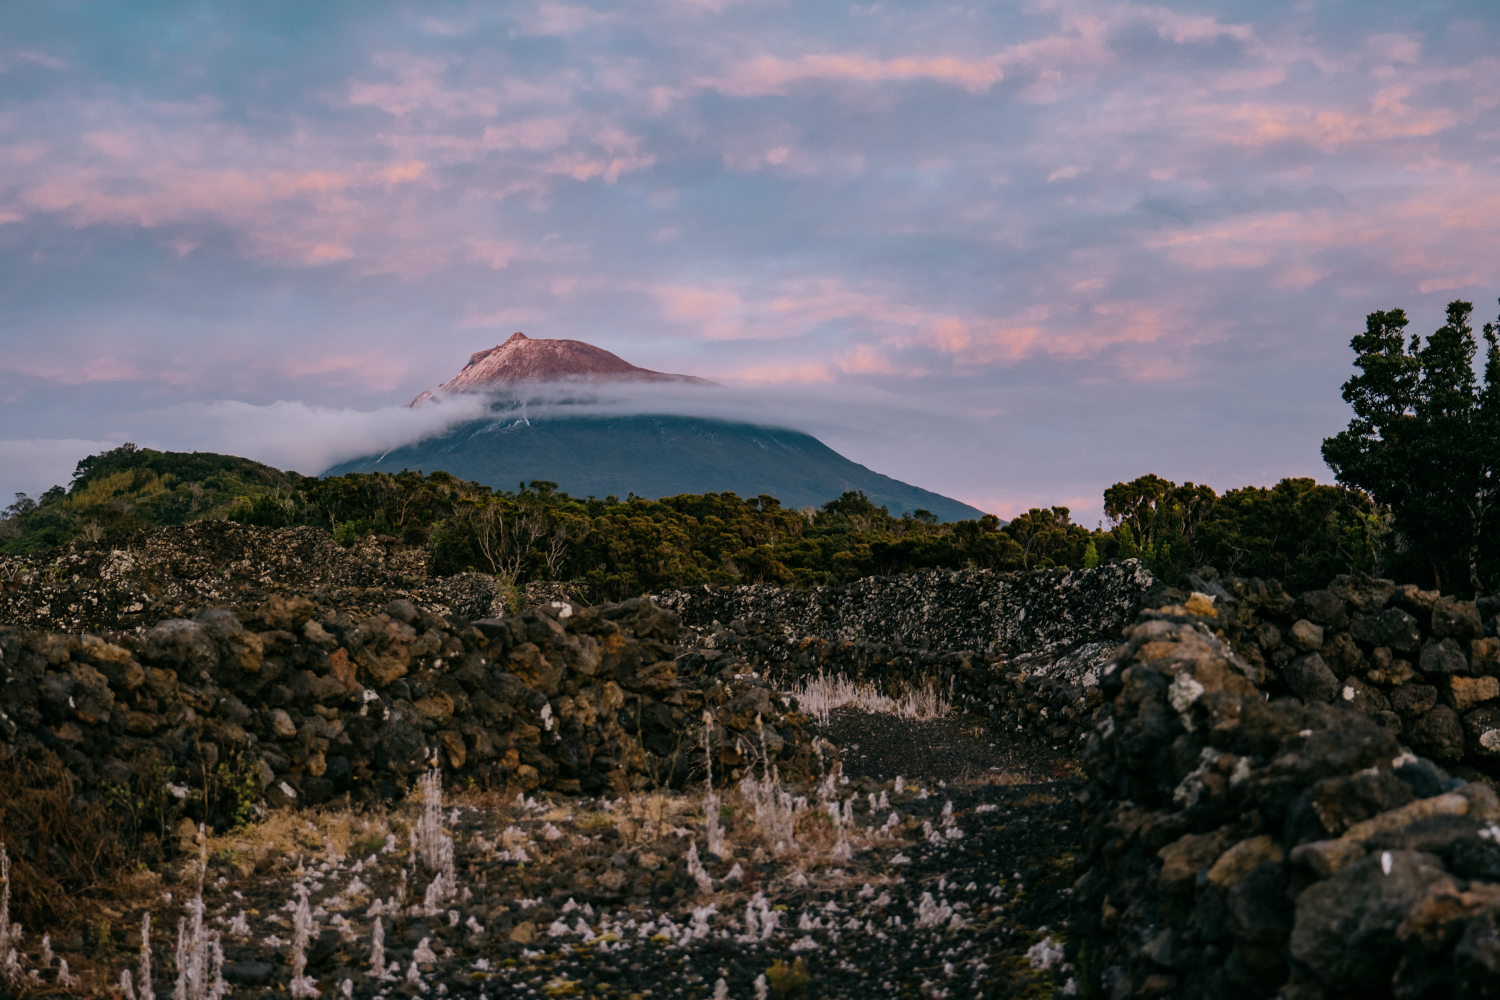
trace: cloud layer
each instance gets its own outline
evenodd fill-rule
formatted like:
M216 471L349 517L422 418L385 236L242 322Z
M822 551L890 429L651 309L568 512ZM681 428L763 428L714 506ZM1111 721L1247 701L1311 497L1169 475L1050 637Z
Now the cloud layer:
M122 434L250 448L285 433L293 466L317 450L306 441L382 433L384 408L450 376L471 353L523 328L530 336L584 338L641 365L735 383L799 420L829 401L853 408L824 432L867 465L1002 513L1062 501L1093 517L1104 484L1149 471L1228 487L1321 471L1316 444L1347 420L1337 388L1350 369L1347 342L1369 310L1404 305L1429 329L1450 297L1490 301L1498 293L1500 13L1473 0L1442 5L1214 2L1157 4L1044 0L965 7L658 1L616 6L546 3L377 3L291 12L275 6L180 12L166 5L118 5L83 14L19 5L0 20L0 288L8 324L0 365L0 433L14 441L122 441ZM871 422L862 402L879 398L899 420ZM7 461L0 488L32 480Z

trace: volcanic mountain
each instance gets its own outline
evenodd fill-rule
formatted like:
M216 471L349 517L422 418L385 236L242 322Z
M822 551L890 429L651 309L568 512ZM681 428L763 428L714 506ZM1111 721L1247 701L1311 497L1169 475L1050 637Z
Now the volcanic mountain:
M505 343L473 354L458 375L438 387L438 391L457 392L504 392L521 383L539 383L575 380L646 382L672 382L710 386L718 384L693 376L663 373L634 366L612 353L581 341L562 339L533 339L517 331ZM417 405L433 396L433 391L425 391L408 405Z
M579 341L534 339L518 332L501 345L473 354L457 376L412 400L409 405L440 404L445 394L490 394L490 416L454 426L440 436L413 442L385 453L342 462L323 474L414 469L440 471L505 490L535 479L551 481L573 496L664 496L730 491L745 497L772 495L788 507L820 506L848 491L862 491L871 501L899 515L925 509L945 521L977 518L984 513L971 506L880 474L847 459L806 433L763 424L649 411L650 403L625 415L603 415L589 406L601 392L644 383L676 383L676 387L723 388L705 379L642 369L603 349Z

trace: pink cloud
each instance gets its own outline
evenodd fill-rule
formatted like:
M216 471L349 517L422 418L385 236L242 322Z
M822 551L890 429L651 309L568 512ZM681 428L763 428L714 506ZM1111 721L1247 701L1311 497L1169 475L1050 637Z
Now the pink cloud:
M733 372L731 377L740 381L777 383L786 382L826 382L834 380L834 374L828 365L817 362L790 362L769 362L765 364L741 368Z
M995 59L974 61L952 56L906 57L885 60L853 55L825 53L808 55L789 60L767 55L756 57L731 67L723 77L701 79L700 85L735 97L751 97L785 93L790 85L811 80L846 80L866 83L925 79L955 85L971 92L981 92L1004 79L1004 72Z

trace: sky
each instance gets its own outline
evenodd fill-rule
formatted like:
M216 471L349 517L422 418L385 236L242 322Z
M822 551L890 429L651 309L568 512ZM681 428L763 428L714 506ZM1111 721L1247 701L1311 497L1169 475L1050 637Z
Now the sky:
M1500 9L1490 0L1117 3L1051 0L978 4L647 0L626 3L33 1L0 6L0 496L65 482L80 456L117 444L233 452L301 471L439 429L403 403L511 334L586 340L647 368L705 376L876 470L1004 515L1060 504L1092 527L1106 485L1148 473L1225 489L1308 475L1331 481L1318 446L1350 418L1339 392L1367 312L1402 306L1425 335L1456 297L1493 319L1500 290Z

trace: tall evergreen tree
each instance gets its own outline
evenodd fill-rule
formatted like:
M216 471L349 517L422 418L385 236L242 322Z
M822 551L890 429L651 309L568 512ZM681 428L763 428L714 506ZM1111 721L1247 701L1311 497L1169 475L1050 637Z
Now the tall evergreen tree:
M1473 304L1456 300L1447 307L1447 322L1423 343L1418 335L1406 340L1407 317L1401 309L1369 314L1365 332L1350 340L1360 372L1343 385L1343 396L1355 412L1347 429L1323 442L1323 456L1341 484L1364 490L1391 512L1393 526L1409 566L1424 565L1435 587L1469 586L1475 593L1484 593L1495 572L1494 548L1500 485L1500 325L1489 323L1484 328L1487 351L1482 382L1473 368L1478 345L1470 321Z

